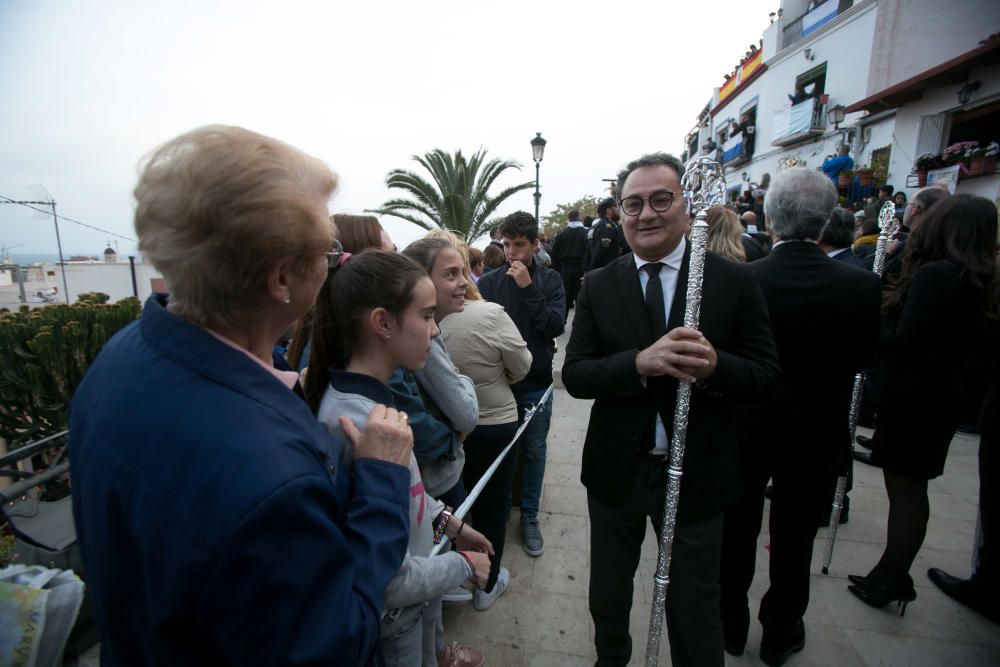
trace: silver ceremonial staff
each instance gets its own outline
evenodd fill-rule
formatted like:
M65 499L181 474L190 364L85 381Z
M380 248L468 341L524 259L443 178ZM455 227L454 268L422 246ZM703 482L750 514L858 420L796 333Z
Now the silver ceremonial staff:
M667 590L669 583L669 568L677 514L691 395L691 385L680 382L678 387L671 444L659 550L646 655L646 666L653 667L657 666ZM681 183L690 211L694 218L690 239L691 247L686 292L684 327L697 329L699 324L705 254L708 235L707 208L724 202L726 191L722 165L703 155L688 162Z
M886 201L880 210L878 218L880 233L877 241L872 271L880 277L883 271L888 244L892 237L898 232L899 222L895 216L895 207L893 201ZM822 574L828 574L831 562L847 485L847 473L838 477L831 513L829 532L822 569ZM849 416L849 427L851 447L851 454L853 455L855 437L864 384L864 375L859 372L855 377ZM848 460L847 465L852 465Z

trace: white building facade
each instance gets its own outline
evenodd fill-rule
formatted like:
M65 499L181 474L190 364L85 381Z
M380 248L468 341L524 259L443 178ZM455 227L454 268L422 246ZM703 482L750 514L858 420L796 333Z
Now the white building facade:
M810 168L817 168L845 142L857 167L872 167L877 184L887 183L911 196L918 188L916 174L910 175L917 155L940 152L955 141L978 141L983 146L1000 138L1000 36L1000 2L989 0L956 0L948 4L925 0L827 0L823 2L784 0L774 21L763 34L760 51L747 58L721 88L715 89L707 108L686 140L688 157L705 153L721 159L726 166L727 184L733 196L766 182L765 173L773 176L781 159L796 158ZM972 176L964 172L952 191L971 192L996 200L1000 179L995 173ZM857 186L840 189L845 200L858 196ZM964 103L957 94L965 86L971 90ZM842 112L843 120L835 124L834 108Z

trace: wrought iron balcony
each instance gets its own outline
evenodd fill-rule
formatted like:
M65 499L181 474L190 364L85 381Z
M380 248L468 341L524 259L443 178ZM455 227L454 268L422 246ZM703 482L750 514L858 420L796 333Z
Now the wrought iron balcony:
M843 13L854 4L853 0L827 0L786 24L782 31L782 49L787 48L797 42L824 23ZM831 14L829 7L824 6L829 3L837 3L836 11ZM825 17L818 21L806 19L811 15L813 19L820 16Z

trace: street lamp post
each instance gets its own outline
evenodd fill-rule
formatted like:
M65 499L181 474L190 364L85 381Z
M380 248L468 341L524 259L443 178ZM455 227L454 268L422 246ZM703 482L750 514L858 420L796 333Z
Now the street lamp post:
M536 176L534 197L535 209L535 215L536 223L539 223L539 218L540 194L539 185L540 163L543 158L546 141L542 136L540 132L536 132L536 137L531 140L533 159L536 166Z

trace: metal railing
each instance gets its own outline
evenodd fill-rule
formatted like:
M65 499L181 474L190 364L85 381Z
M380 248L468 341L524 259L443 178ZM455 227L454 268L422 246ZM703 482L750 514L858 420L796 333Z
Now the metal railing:
M804 13L784 26L782 30L782 49L787 48L803 38L802 29L802 21L812 10ZM837 12L837 16L842 14L853 6L853 0L839 0Z

